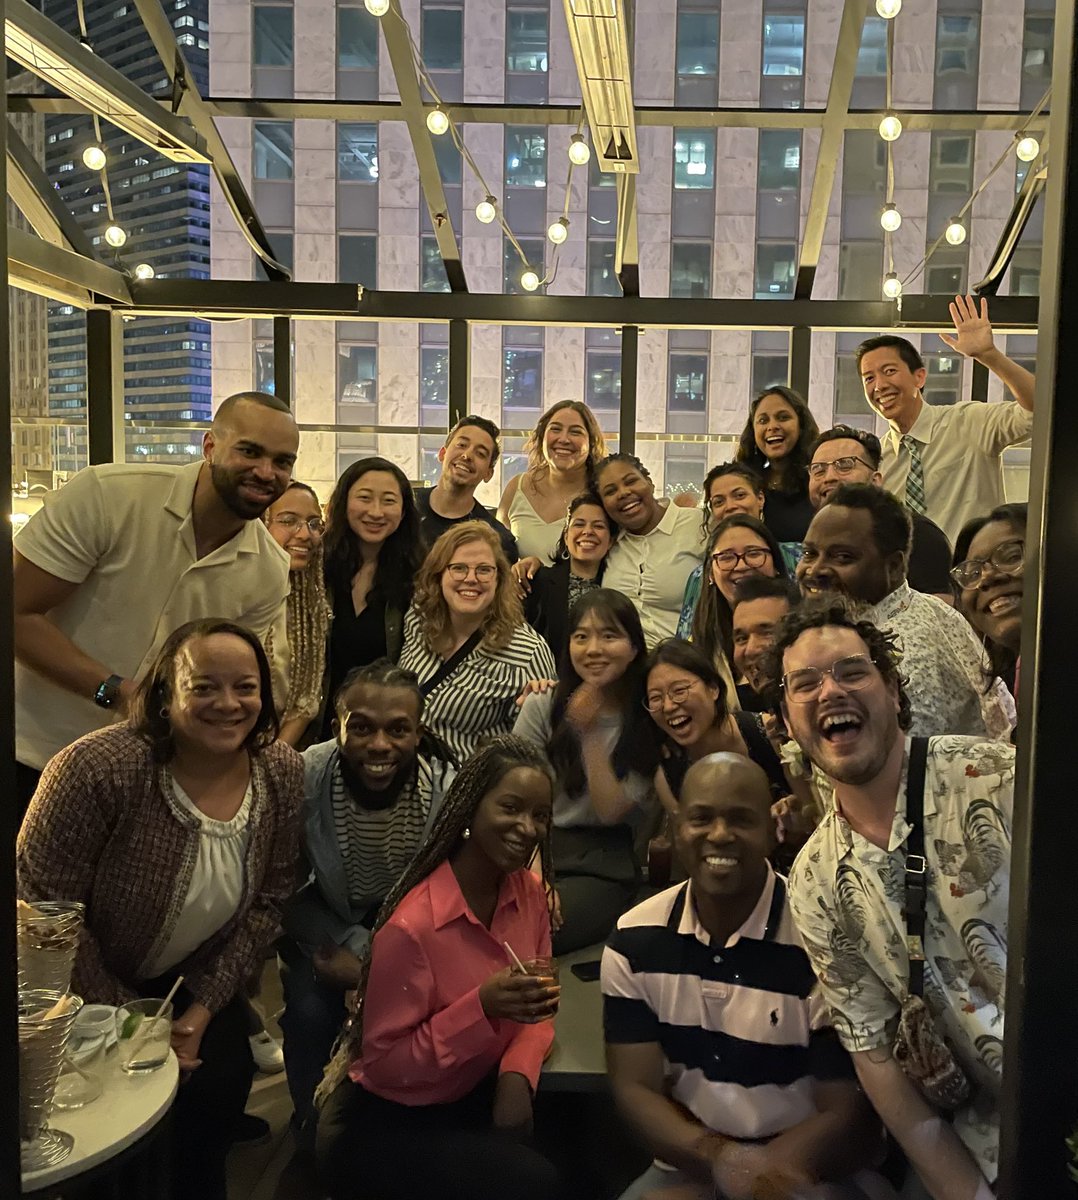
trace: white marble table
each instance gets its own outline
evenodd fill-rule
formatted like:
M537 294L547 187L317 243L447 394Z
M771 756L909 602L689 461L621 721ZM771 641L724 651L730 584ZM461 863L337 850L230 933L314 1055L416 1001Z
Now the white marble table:
M104 1163L132 1145L157 1125L169 1109L177 1091L179 1072L176 1056L170 1051L168 1060L160 1069L141 1076L127 1076L121 1069L117 1052L114 1046L106 1055L102 1070L103 1091L101 1096L80 1109L65 1111L54 1110L49 1119L49 1126L69 1133L74 1137L74 1146L69 1156L58 1164L38 1171L23 1173L22 1180L24 1194L57 1185Z

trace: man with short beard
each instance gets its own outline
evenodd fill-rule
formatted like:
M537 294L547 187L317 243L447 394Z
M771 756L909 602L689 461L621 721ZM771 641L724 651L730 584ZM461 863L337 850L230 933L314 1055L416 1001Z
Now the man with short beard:
M284 610L288 591L288 558L258 518L288 487L300 439L290 408L271 394L246 391L223 400L203 441L203 461L185 466L118 463L86 467L46 500L18 536L14 556L17 797L25 810L46 760L79 737L123 715L136 684L169 634L188 621L210 617L236 621L263 638L273 629L275 691L287 695L287 641Z
M346 1014L345 996L359 984L361 964L379 908L422 844L453 777L446 750L441 758L419 754L423 698L415 675L384 658L349 673L335 697L334 739L305 750L304 844L311 875L282 915L285 934L279 945L286 1008L280 1019L289 1089L295 1109L294 1126L300 1130L311 1114L312 1098Z
M789 881L792 913L831 1010L835 1030L853 1059L861 1085L935 1200L988 1200L998 1164L998 1094L1001 1081L1007 922L1015 749L978 738L948 736L927 738L922 818L907 807L911 776L910 705L903 688L893 641L868 622L856 620L840 599L791 612L778 631L771 674L781 680L781 712L788 730L833 787L835 801L793 865ZM972 1087L972 1098L958 1108L951 1125L931 1106L892 1054L900 1007L910 993L909 930L904 912L907 877L924 879L924 999L938 1033L946 1038Z

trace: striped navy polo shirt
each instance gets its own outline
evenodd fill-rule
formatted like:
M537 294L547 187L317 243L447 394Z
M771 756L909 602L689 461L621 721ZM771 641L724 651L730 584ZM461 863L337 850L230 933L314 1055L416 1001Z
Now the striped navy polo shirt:
M720 949L715 947L697 917L690 883L677 885L643 902L621 918L602 956L605 1041L614 1044L658 1042L665 1055L671 1095L710 1129L742 1140L773 1137L815 1114L813 1081L854 1077L852 1063L826 1022L826 1009L816 990L815 976L802 947L787 904L785 881L769 868L766 883L753 913Z

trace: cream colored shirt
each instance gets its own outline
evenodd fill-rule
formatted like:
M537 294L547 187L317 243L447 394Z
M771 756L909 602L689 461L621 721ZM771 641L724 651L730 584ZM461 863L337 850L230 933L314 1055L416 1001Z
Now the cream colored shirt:
M518 551L521 557L535 556L548 566L553 562L553 553L565 524L564 516L552 522L545 522L536 511L530 500L524 493L522 486L519 482L507 512L507 523L517 543Z
M1033 415L1014 401L991 403L967 401L948 406L935 406L925 402L908 435L919 442L924 476L927 516L943 529L953 546L963 525L972 518L985 515L1005 501L1001 455L1005 448L1028 438L1032 433ZM901 444L901 433L892 425L881 439L882 455L880 466L884 486L904 502L910 455Z
M658 526L648 534L637 535L622 531L608 556L602 586L619 591L634 602L640 615L646 642L649 650L662 640L676 635L687 580L692 570L700 564L705 542L698 509L683 508L669 502Z
M201 462L186 466L115 464L87 467L51 495L17 536L16 550L41 569L79 587L48 618L82 649L123 678L138 679L145 673L167 635L190 620L222 617L246 626L263 639L273 626L275 686L287 695L288 645L285 617L289 559L260 520L248 521L232 539L201 559L197 557L191 509ZM95 706L91 696L73 695L17 662L15 670L17 759L29 767L40 768L60 749L113 719L109 711Z

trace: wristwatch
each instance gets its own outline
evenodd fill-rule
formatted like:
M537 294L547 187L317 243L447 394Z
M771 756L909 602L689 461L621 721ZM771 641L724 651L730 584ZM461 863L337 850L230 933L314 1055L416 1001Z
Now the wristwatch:
M120 691L123 680L122 676L113 674L98 685L93 698L95 704L106 709L110 709L116 706L120 698Z

